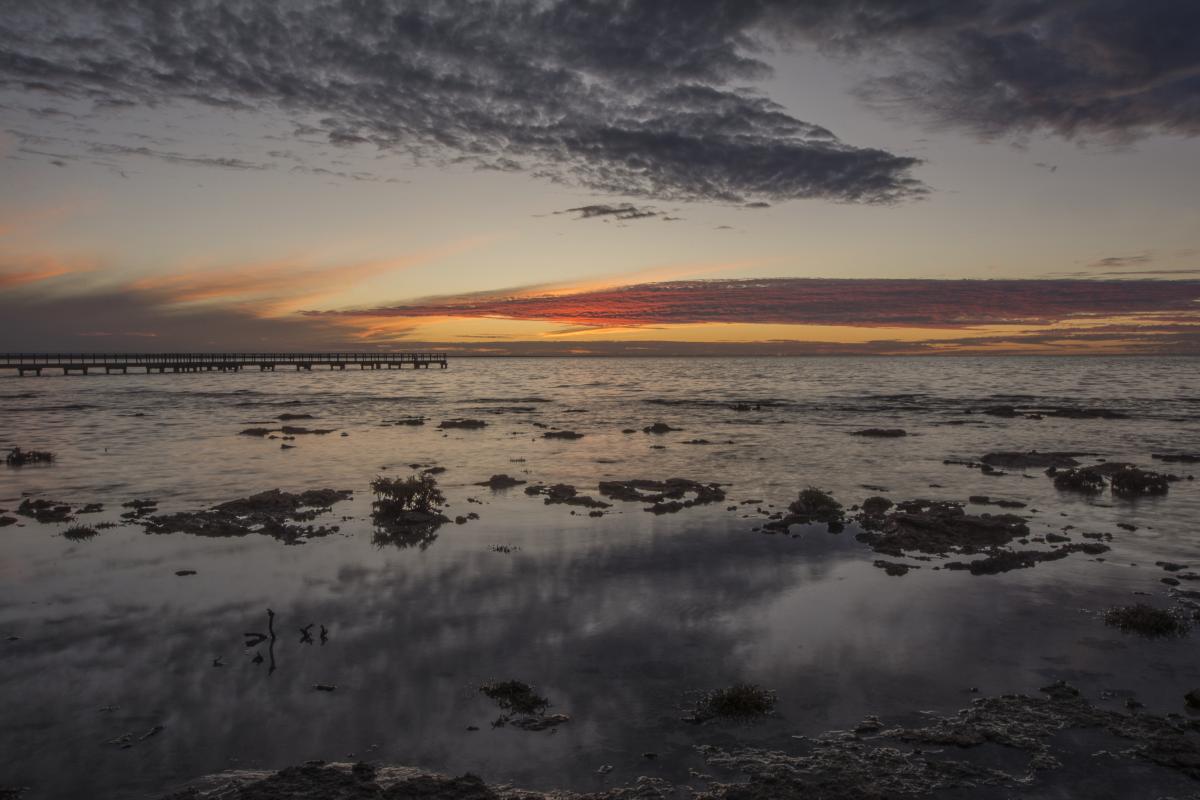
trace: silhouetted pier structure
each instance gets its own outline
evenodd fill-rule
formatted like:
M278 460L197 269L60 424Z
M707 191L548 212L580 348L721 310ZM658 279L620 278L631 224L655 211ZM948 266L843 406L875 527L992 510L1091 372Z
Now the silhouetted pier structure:
M225 372L257 368L261 371L274 371L281 367L310 371L315 367L327 367L331 370L345 370L348 365L357 365L361 369L400 369L408 366L427 369L433 364L445 369L448 365L446 352L349 352L345 353L153 353L131 354L75 353L34 354L28 353L0 353L0 369L17 370L20 375L41 375L45 369L61 369L64 375L75 373L84 374L103 369L105 373L128 373L131 368L142 369L147 373L176 373L218 371Z

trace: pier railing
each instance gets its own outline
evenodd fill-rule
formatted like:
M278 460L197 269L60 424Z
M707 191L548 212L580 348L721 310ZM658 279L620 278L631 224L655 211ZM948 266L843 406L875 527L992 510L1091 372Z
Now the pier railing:
M410 365L414 368L428 368L435 364L442 368L449 366L446 352L352 352L210 353L186 352L181 353L0 353L0 369L15 369L21 374L40 374L45 369L62 369L64 374L77 373L86 374L92 369L126 373L131 368L141 368L148 372L238 371L256 366L262 371L273 371L282 366L311 371L315 365L343 370L349 365L357 365L362 369L398 369Z

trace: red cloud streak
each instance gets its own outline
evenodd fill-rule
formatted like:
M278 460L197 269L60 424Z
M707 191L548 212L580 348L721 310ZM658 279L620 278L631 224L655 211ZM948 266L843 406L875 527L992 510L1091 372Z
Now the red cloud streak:
M1045 323L1083 315L1111 316L1138 312L1199 311L1200 281L967 280L776 279L677 281L550 295L495 294L440 298L403 305L358 310L308 313L357 316L428 317L487 317L550 322L597 327L700 323L749 323L846 325L873 327L955 327L1005 323Z

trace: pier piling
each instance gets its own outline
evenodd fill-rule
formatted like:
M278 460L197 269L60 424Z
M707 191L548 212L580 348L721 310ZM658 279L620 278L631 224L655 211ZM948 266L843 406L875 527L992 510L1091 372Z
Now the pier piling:
M247 367L257 366L260 372L274 372L279 365L294 366L296 371L313 371L313 366L327 366L329 371L345 371L348 364L357 364L362 370L401 369L410 363L414 369L427 369L434 363L444 369L448 367L447 353L441 352L365 352L361 353L149 353L108 354L102 353L0 353L0 370L16 370L20 376L32 375L39 376L47 369L61 369L63 375L77 374L88 375L90 370L104 369L105 374L129 374L131 368L141 368L146 373L237 372Z

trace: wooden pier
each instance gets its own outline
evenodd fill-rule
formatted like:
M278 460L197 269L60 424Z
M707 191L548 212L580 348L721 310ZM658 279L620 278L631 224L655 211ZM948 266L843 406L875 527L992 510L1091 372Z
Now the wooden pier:
M309 371L316 367L327 367L331 370L345 370L348 365L356 365L361 369L400 369L408 366L427 369L433 364L443 369L448 367L447 354L443 352L347 352L343 353L152 353L130 354L76 353L33 354L29 353L0 353L0 370L16 370L21 375L40 375L46 369L61 369L64 375L75 373L85 375L91 371L126 374L132 369L142 369L147 373L230 372L256 368L260 371L275 371L281 367Z

